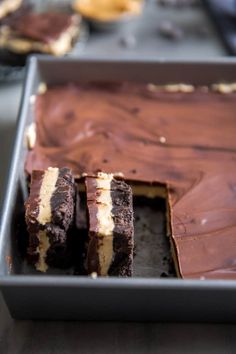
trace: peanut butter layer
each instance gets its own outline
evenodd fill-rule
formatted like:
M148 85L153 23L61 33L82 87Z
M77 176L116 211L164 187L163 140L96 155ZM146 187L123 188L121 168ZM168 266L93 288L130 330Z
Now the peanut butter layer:
M37 252L39 256L38 261L35 266L38 271L42 272L46 272L48 268L46 261L47 252L50 247L50 245L49 238L46 232L47 231L42 231L41 229L38 233L39 244L37 248Z
M111 182L114 176L100 173L96 179L96 188L99 193L96 200L97 204L97 219L98 223L97 225L98 229L97 233L100 238L98 242L98 252L100 268L101 275L107 275L110 266L112 261L113 255L113 237L114 223L113 219L112 210L111 186Z
M170 207L170 220L172 244L176 254L180 276L187 278L203 278L236 279L235 217L236 207L236 141L235 137L236 125L235 115L236 107L236 95L231 84L231 90L213 91L209 88L184 89L179 86L177 92L165 92L157 86L134 83L106 83L96 84L75 85L52 87L36 99L35 113L37 137L34 149L29 151L26 163L26 169L28 173L37 168L45 168L53 164L58 167L68 165L77 177L85 173L95 173L99 170L104 170L110 173L122 172L125 179L136 183L142 182L152 186L153 182L166 186Z
M49 167L45 172L43 176L42 184L41 185L39 195L39 214L38 212L37 220L41 225L45 225L46 223L50 223L52 220L52 218L51 199L56 188L56 184L58 177L59 173L59 169L57 168L51 168Z

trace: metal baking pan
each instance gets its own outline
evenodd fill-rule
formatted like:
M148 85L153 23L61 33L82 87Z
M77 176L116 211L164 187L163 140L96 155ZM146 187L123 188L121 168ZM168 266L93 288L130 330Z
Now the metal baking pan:
M236 318L236 281L185 280L172 278L153 278L135 277L126 279L122 278L101 278L93 279L89 277L65 275L47 275L25 274L17 243L17 237L21 236L18 231L19 218L23 211L23 203L27 195L26 179L24 172L24 163L26 151L24 139L25 127L33 120L32 103L31 96L36 94L39 83L56 84L70 82L79 82L91 80L128 80L150 82L156 82L160 84L182 82L205 85L221 81L236 81L236 59L223 59L211 61L192 62L157 60L148 61L88 59L84 58L78 59L67 58L61 59L39 56L31 58L29 62L18 122L14 149L10 166L0 229L0 287L11 314L14 318L23 319L106 320L161 321L233 322Z

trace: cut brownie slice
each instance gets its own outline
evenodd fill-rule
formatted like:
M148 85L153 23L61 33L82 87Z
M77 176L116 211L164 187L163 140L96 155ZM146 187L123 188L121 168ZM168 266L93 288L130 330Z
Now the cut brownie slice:
M36 269L45 273L49 266L63 268L68 264L68 255L67 234L68 230L72 224L74 215L74 205L75 191L74 180L70 170L66 168L53 168L49 167L46 171L33 171L31 178L30 194L28 199L25 204L26 212L25 216L29 237L28 257L30 262L35 265Z
M56 55L57 56L63 55L69 52L72 48L75 41L79 34L80 16L63 13L34 13L30 12L11 19L0 28L0 47L4 48L14 53L21 54L27 54L33 52L38 52Z
M132 189L125 182L114 179L112 174L98 173L97 177L88 176L85 178L87 201L88 216L89 222L89 242L87 254L87 269L89 274L95 272L99 275L104 276L110 275L123 276L132 276L133 248L134 243L133 238L134 233L133 218Z

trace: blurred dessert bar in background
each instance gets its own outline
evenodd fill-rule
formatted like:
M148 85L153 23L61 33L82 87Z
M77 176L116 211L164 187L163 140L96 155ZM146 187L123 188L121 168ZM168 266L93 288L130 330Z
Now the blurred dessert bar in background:
M102 21L109 21L116 20L123 16L130 15L137 15L141 14L143 1L141 0L75 0L73 6L74 10L79 13L86 18L91 19Z
M74 43L79 35L80 16L78 15L56 12L40 13L27 12L16 18L9 19L7 23L0 27L0 48L3 48L18 54L39 53L45 53L59 56L68 53L72 48Z

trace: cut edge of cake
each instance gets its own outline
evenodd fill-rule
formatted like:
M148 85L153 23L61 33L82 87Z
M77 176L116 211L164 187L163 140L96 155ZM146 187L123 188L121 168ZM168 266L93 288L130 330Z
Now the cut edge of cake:
M132 272L134 237L133 215L132 194L131 188L123 181L116 180L113 175L100 172L96 177L92 176L86 176L85 179L87 202L89 225L89 240L86 263L89 274L96 273L101 276L115 275L118 276L131 276Z
M73 222L74 212L74 201L75 195L74 180L70 170L66 168L57 168L49 167L46 171L33 171L31 179L30 193L25 205L25 217L29 236L28 255L29 262L33 264L38 271L42 272L46 272L49 266L64 267L65 259L60 259L62 253L67 251L67 233Z

